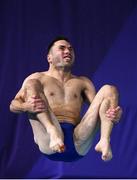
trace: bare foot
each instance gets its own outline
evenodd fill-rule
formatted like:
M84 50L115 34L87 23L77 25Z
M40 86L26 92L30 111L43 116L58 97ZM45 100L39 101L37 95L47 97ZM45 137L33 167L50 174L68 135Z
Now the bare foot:
M51 128L49 132L48 132L50 136L50 145L49 145L53 152L57 152L61 153L65 151L65 146L63 142L63 139L60 133L61 132L57 132L59 131L54 127L52 129Z
M99 141L95 147L95 149L97 152L101 152L102 154L102 160L107 161L108 161L112 159L112 153L109 140L105 139L103 139Z

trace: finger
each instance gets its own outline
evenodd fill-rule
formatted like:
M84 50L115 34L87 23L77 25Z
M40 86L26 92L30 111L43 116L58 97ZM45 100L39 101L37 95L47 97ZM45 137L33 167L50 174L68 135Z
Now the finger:
M30 98L29 101L31 102L38 103L41 102L39 103L43 103L46 102L42 99L40 98Z
M112 111L118 112L121 108L119 107L121 106L117 106L117 107L112 109Z
M45 102L41 101L37 100L39 101L34 101L36 100L32 101L29 101L30 104L34 106L41 106L39 105L45 106Z
M115 109L114 108L110 108L106 111L107 113L111 112L115 112Z
M37 113L41 113L45 111L45 109L40 109L42 108L38 109L34 109L36 110L33 112Z
M115 109L116 111L117 109L117 111L121 109L120 105L119 107L118 105Z
M32 98L32 101L37 102L43 102L45 101L40 98Z
M109 113L110 111L111 110L107 110L106 113Z
M31 98L35 99L40 98L40 97L36 95L32 95Z
M117 112L113 111L111 111L106 114L117 114Z
M36 103L35 108L42 108L47 109L47 105L46 107L45 104L43 104L39 103L41 104L37 104Z
M117 116L117 112L110 112L105 114L108 116Z
M107 115L112 115L117 116L117 113L119 112L115 111L110 111L105 114Z
M109 112L111 113L106 113L106 116L109 117L115 117L116 119L117 115L117 114L113 112Z
M111 107L110 112L116 112L118 110L116 108L112 108Z
M117 117L113 115L109 116L111 115L106 116L110 119L113 119Z
M37 109L41 109L46 111L47 107L46 109L45 106L38 106L34 108Z
M41 101L34 101L34 104L39 105L45 105L45 102Z

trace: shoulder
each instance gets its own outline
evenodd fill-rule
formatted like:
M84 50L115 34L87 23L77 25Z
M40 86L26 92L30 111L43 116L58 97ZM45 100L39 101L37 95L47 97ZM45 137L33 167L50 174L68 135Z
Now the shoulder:
M33 73L26 77L23 82L21 87L16 96L17 97L23 96L24 92L24 90L25 84L26 84L28 80L32 79L36 79L41 81L42 78L46 72L37 72Z
M47 72L46 71L44 72L37 72L33 73L27 77L26 78L24 81L31 79L36 79L40 80L41 78L46 76Z
M84 76L77 76L73 75L74 78L80 81L80 84L82 84L82 88L83 86L84 90L89 90L87 89L94 91L95 91L95 88L93 83L88 77Z
M79 76L79 80L80 79L84 82L82 83L93 85L93 83L88 77L84 76Z
M96 91L94 86L91 80L87 77L83 76L79 76L78 78L79 78L82 84L83 90L83 95L84 99L88 101L90 104L95 96L96 92Z
M89 78L84 76L80 76L79 78L81 79L84 86L84 89L88 91L96 92L95 87L93 83Z
M37 72L33 73L28 76L27 76L23 82L23 87L25 85L28 80L35 79L41 81L43 77L47 76L46 75L46 72Z
M88 77L84 76L80 76L72 75L72 78L76 79L81 81L82 84L94 86L92 82Z
M46 72L36 72L32 74L27 77L26 79L32 79L35 78L33 79L38 79L42 77L45 73Z
M78 80L91 82L91 81L88 77L84 76L80 76L74 75L72 73L72 78L74 78Z

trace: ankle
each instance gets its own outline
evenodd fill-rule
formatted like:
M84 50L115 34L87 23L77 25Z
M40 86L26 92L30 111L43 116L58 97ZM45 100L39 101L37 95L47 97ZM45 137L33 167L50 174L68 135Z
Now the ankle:
M47 132L50 134L54 133L57 129L56 128L54 125L50 124L47 126Z
M102 137L101 136L100 141L110 142L110 137Z

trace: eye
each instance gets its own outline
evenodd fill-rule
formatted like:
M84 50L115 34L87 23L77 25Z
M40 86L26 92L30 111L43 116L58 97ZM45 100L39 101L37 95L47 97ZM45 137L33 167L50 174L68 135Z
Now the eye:
M59 46L60 51L61 50L64 50L65 48L65 46Z
M69 47L69 51L73 51L73 48L71 47Z

